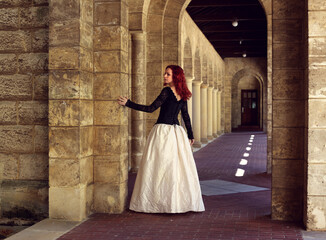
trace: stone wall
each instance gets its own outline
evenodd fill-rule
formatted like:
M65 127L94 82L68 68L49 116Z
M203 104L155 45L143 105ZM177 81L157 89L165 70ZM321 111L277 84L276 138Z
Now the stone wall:
M310 0L306 1L307 15L306 31L307 49L307 65L305 66L306 86L306 117L306 143L305 166L305 224L308 230L326 230L326 189L325 185L326 173L326 161L325 157L326 153L326 110L325 106L326 102L326 80L325 82L326 71L326 2L321 0Z
M5 0L0 2L0 140L0 217L15 217L40 219L48 216L48 86L48 0L28 1L19 1Z

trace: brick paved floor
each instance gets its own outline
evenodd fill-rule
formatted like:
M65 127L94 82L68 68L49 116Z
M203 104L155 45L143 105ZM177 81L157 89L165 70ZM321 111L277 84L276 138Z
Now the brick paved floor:
M239 240L243 239L254 240L282 239L295 240L301 240L301 226L295 223L272 221L270 217L271 193L269 189L264 191L250 192L211 196L203 196L206 209L203 213L167 214L154 214L136 213L128 210L122 214L117 215L101 214L94 214L86 221L61 237L60 240L106 240L110 239L155 240L166 239L177 240L204 239ZM200 179L205 180L218 179L251 185L269 188L271 180L269 175L265 173L266 165L266 135L262 133L234 133L225 134L194 154ZM235 176L238 168L244 169L244 174L241 178ZM132 188L136 176L131 174L129 180L130 188ZM252 142L249 142L251 135L255 135ZM239 165L241 160L247 165ZM244 153L249 153L248 157L244 157Z

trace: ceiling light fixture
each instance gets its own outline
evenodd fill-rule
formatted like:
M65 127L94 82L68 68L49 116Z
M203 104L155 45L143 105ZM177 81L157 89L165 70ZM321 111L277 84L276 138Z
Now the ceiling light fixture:
M238 21L239 20L235 19L232 21L232 25L233 27L237 27L238 25Z
M240 46L242 44L242 40L240 40L239 42Z
M244 52L242 55L244 58L248 55Z

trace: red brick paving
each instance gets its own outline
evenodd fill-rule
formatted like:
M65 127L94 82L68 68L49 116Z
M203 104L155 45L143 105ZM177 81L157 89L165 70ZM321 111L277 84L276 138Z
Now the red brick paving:
M201 213L169 214L156 214L136 213L128 210L119 215L101 214L93 214L89 219L60 238L60 240L107 240L111 239L152 240L188 240L192 239L199 240L203 239L240 240L244 239L251 240L276 240L280 239L295 240L301 240L300 225L295 223L272 221L270 217L271 191L262 191L213 196L204 196L206 211ZM260 133L234 133L225 134L204 148L194 154L199 174L200 180L219 179L269 188L271 180L269 175L265 173L266 165L266 134ZM256 134L250 151L245 152L251 134ZM246 171L243 177L234 177L236 169L240 167ZM242 158L249 161L245 167L238 164ZM131 174L129 179L131 188L136 176ZM244 152L251 154L246 159L242 156Z

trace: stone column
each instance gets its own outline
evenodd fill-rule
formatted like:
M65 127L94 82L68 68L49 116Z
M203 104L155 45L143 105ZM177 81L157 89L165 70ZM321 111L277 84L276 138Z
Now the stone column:
M216 138L218 137L217 132L217 118L218 120L217 111L217 93L218 91L215 87L213 90L213 106L212 104L213 112L213 137Z
M128 47L129 38L128 35L128 7L125 1L104 1L96 0L94 7L94 70L95 74L94 87L94 156L94 208L96 212L115 213L121 213L125 208L127 193L128 161L128 108L119 106L116 101L119 95L127 96L129 88Z
M201 120L201 141L202 143L206 143L208 142L207 135L207 91L208 85L203 83L200 87L200 96L201 114L200 118Z
M192 121L192 125L193 123L193 115L192 111L193 112L192 108L193 104L193 97L191 97L188 101L188 109L189 115ZM190 75L189 77L186 77L186 80L187 86L190 92L193 94L193 89L192 85L193 85L192 83L194 79L194 77L193 79Z
M80 0L70 1L70 7L67 7L66 2L62 0L51 0L50 5L50 27L49 40L50 44L49 53L49 68L50 72L49 81L49 184L49 217L61 219L79 221L87 217L92 210L93 198L93 103L93 1Z
M209 86L207 92L207 136L208 140L212 140L213 138L213 87L211 86Z
M309 51L307 57L308 63L306 67L306 72L308 77L306 85L307 89L306 107L307 106L306 138L305 171L305 178L304 215L304 222L308 230L319 231L326 231L326 188L325 184L326 176L326 122L326 110L325 106L326 102L326 84L325 80L326 72L326 17L326 1L316 1L308 0L308 47Z
M201 147L201 108L200 93L201 95L200 89L201 81L194 81L192 82L193 90L193 94L192 98L193 103L192 108L193 122L193 132L195 140L195 143L192 145L195 147Z
M221 108L222 104L221 103L221 91L218 91L217 94L217 132L219 136L221 133L221 120L222 122Z
M142 103L146 102L146 98L145 63L144 33L140 32L131 32L132 40L132 75L131 98L132 100L138 103ZM144 125L144 113L140 111L131 111L131 169L133 172L137 172L139 167L140 159L141 161L143 151L145 138Z

